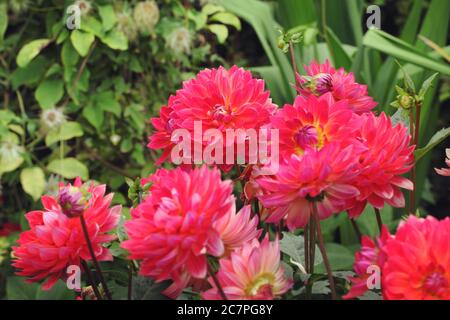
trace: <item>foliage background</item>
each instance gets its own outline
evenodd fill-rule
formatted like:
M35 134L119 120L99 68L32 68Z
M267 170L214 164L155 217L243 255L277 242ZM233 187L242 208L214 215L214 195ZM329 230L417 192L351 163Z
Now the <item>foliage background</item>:
M353 72L359 82L368 84L370 93L379 104L378 110L393 115L397 110L389 105L395 98L394 84L403 82L403 74L396 63L397 58L419 88L423 81L435 72L440 72L439 81L427 95L421 119L420 147L424 147L438 129L449 127L450 66L442 56L450 53L448 42L450 2L446 0L363 1L359 0L282 0L274 1L252 0L183 1L179 0L158 0L159 18L153 28L140 27L133 11L139 1L91 1L92 9L82 17L81 30L69 31L64 26L65 8L74 2L61 0L13 1L0 0L0 223L13 222L26 229L25 212L39 207L40 194L55 192L58 181L79 176L106 183L115 194L114 202L130 206L126 177L134 178L147 175L155 170L154 161L158 157L145 147L151 128L149 120L184 81L205 67L237 65L247 67L265 79L275 102L280 105L292 101L294 94L291 84L294 78L288 56L278 48L279 30L304 32L304 41L295 47L298 64L331 59L334 65ZM450 206L448 179L436 175L431 168L444 166L444 148L450 147L447 140L419 162L418 172L419 212L445 217ZM18 234L0 238L0 297L21 299L72 298L62 283L49 293L42 292L37 286L25 285L21 279L13 277L9 265L9 251ZM344 214L323 222L331 263L335 270L350 270L353 260L353 251L358 248L356 237ZM110 269L118 297L126 288L126 264L118 245L111 249L118 259ZM365 25L367 4L381 5L382 31L368 30ZM369 207L358 221L364 234L376 235L377 227ZM382 212L384 220L394 228L404 211L387 208ZM430 48L419 35L434 42L440 49ZM292 258L293 248L284 246L283 252ZM398 113L398 121L407 121ZM52 121L63 114L62 121Z

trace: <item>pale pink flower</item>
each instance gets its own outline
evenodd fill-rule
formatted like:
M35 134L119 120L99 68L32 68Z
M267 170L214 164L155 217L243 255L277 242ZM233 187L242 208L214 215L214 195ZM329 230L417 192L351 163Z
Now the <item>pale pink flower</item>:
M284 269L281 265L280 260L280 252L278 240L270 243L267 235L261 243L255 239L232 252L230 256L226 258L220 259L220 266L217 275L218 280L227 298L231 300L271 300L279 297L287 292L293 286L293 281L285 277ZM202 293L202 298L210 300L220 300L222 298L212 278L208 278L212 288Z
M442 169L435 168L435 170L439 175L446 176L450 176L450 168L440 168ZM450 148L447 148L446 151L446 158L445 160L448 167L450 167Z

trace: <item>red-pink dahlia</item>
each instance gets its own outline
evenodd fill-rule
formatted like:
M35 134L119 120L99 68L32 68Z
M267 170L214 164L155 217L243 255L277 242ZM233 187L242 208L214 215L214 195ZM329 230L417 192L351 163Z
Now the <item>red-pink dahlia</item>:
M377 276L372 269L370 268L376 266L380 272L384 264L386 257L383 248L386 243L391 237L386 226L383 226L381 234L374 242L369 236L363 236L361 240L361 250L355 253L355 257L354 270L357 276L348 278L352 282L352 286L349 292L342 297L345 299L352 299L362 295L369 290L369 286L370 276L373 275ZM377 279L381 282L381 279Z
M78 178L73 185L61 185L58 197L44 196L40 198L45 210L33 211L25 214L31 229L21 233L17 246L13 247L14 260L12 265L19 270L18 275L28 277L27 282L35 282L46 279L42 287L46 290L51 288L59 278L65 279L66 273L66 268L71 265L80 265L80 260L90 261L91 258L79 218L74 217L82 214L86 221L88 232L96 257L98 261L109 261L114 258L104 244L114 240L115 236L108 233L116 227L120 218L121 206L109 207L114 194L105 195L106 185L82 184Z
M450 217L440 221L431 216L424 219L410 216L407 220L401 223L394 238L390 239L383 248L387 257L382 270L382 286L383 298L391 300L450 300Z
M284 269L281 265L280 260L280 252L278 240L270 242L266 236L261 243L255 239L232 252L229 257L221 259L217 278L227 298L231 300L270 300L279 297L285 293L291 288L293 283L291 279L287 279L284 273ZM202 298L210 300L220 300L222 298L213 280L208 278L212 288L202 293Z
M440 168L442 169L435 168L435 170L439 175L446 176L450 176L450 168ZM446 149L446 160L445 160L448 167L450 167L450 148Z
M207 273L207 255L219 257L224 254L224 245L219 233L213 226L219 219L227 215L233 207L234 199L231 181L222 181L219 170L203 166L189 171L184 171L180 168L172 170L159 169L149 180L154 183L149 190L149 195L132 212L132 219L124 224L130 240L122 242L122 247L129 251L131 259L142 260L139 274L151 277L158 281L171 279L175 282L165 293L171 296L177 296L192 277L199 279L205 278Z
M263 194L258 196L263 205L271 211L266 222L277 222L286 218L286 224L290 230L305 226L311 217L314 202L316 203L320 219L325 219L334 213L338 213L346 208L346 201L357 196L359 192L352 184L357 172L357 158L351 145L344 149L337 143L331 143L324 146L319 150L307 149L302 156L292 155L290 159L280 165L278 172L273 176L258 176L257 182L263 190Z
M401 176L412 168L413 164L413 152L415 147L410 145L410 136L407 128L400 123L393 127L390 118L383 113L378 117L372 114L365 114L360 117L361 124L360 131L358 134L358 138L366 150L361 153L359 157L359 173L354 182L360 193L353 201L348 214L352 217L356 217L360 215L368 202L375 208L382 209L385 202L394 207L404 207L405 203L404 196L400 188L404 188L410 190L414 189L411 181Z
M353 73L345 73L344 69L335 70L335 68L331 67L328 60L323 64L318 64L316 61L312 62L310 66L304 66L308 76L297 75L297 79L301 83L301 87L297 89L298 93L305 96L315 95L316 96L320 96L330 91L336 101L347 100L350 109L359 114L368 112L378 105L368 94L367 86L356 83L354 77Z
M254 79L249 71L234 66L228 70L222 67L215 69L206 69L202 71L193 79L183 83L183 88L177 91L176 95L170 98L168 106L163 109L161 117L152 120L157 132L150 137L149 149L164 149L163 155L158 162L161 162L168 157L175 143L171 141L170 136L174 129L186 129L191 135L193 145L195 140L194 129L195 122L201 122L201 129L203 133L209 129L216 129L223 133L224 141L226 129L253 129L258 130L270 122L270 116L276 111L276 105L272 103L269 92L264 90L264 80ZM202 150L213 142L207 141L198 141L202 146ZM193 155L194 147L190 159L194 159ZM220 166L224 169L231 166ZM225 164L225 160L220 164ZM237 138L235 142L236 148Z
M348 107L347 101L334 102L332 95L328 93L318 98L312 95L306 98L298 95L293 105L286 104L271 120L271 127L279 130L279 148L281 156L288 159L292 154L301 155L308 149L318 150L330 142L337 141L344 147L352 143L355 139L355 133L358 128L352 120L353 113Z

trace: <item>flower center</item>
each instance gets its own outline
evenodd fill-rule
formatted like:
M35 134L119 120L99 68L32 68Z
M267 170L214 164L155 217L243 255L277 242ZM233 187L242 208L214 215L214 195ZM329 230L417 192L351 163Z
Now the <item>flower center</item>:
M215 105L212 111L212 116L214 120L221 122L228 122L231 120L231 116L227 109L222 105L216 104L218 105Z
M317 146L319 143L319 134L320 134L318 130L315 126L311 125L307 125L298 130L299 131L295 134L294 138L298 146L303 150L304 150L311 147Z
M62 212L69 217L75 217L81 215L85 209L87 202L86 198L83 195L80 189L75 187L69 186L71 187L65 187L61 189L58 195L58 201L62 209Z
M247 295L253 297L257 297L260 299L267 299L273 297L272 288L272 284L275 280L274 275L269 273L265 273L260 275L247 285L245 291Z
M425 290L432 294L437 296L445 294L449 289L450 285L448 281L445 277L441 272L433 272L426 278L423 286Z

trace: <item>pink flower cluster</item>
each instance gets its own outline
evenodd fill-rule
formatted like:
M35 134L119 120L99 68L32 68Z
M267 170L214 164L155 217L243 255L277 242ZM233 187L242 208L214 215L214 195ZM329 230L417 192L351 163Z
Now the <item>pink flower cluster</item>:
M233 287L224 279L223 285L230 288L233 297L237 297L235 290L240 290L239 298L246 299L272 298L287 291L291 283L284 278L279 256L278 241L270 244L267 239L260 246L258 239L262 231L258 229L258 216L251 217L250 207L246 206L237 213L235 207L231 181L222 181L219 169L203 166L188 171L178 168L174 170L161 169L144 181L152 183L149 194L132 212L132 219L125 224L129 239L123 242L122 246L129 251L131 259L142 260L140 274L151 277L157 281L172 280L172 284L164 293L175 299L186 286L205 287L208 273L208 256L220 258L220 264L237 266L228 270L227 276L238 280L242 275L242 267L249 268L249 259L252 259L252 267L257 268L249 270L247 277ZM254 283L263 275L269 275L269 282ZM218 297L217 292L210 291L204 296L209 298ZM250 291L249 286L253 286Z
M368 281L371 274L368 269L371 266L377 266L381 272L381 290L384 298L388 300L450 300L450 257L449 253L450 223L450 218L439 221L430 216L426 218L418 218L410 215L407 220L403 221L399 226L395 236L388 233L386 226L383 230L381 237L374 242L368 237L363 237L361 251L356 253L354 267L356 276L350 279L353 284L352 288L344 298L349 299L363 295L368 289Z
M278 222L285 220L290 231L305 226L311 217L313 205L317 206L319 217L323 219L346 210L351 217L358 217L368 203L380 210L386 203L394 207L404 207L406 201L400 188L413 189L412 183L401 175L409 171L413 164L413 156L414 146L410 146L410 137L406 128L402 124L392 125L390 118L383 113L377 117L371 110L376 104L367 95L367 88L355 83L353 76L344 74L343 70L336 71L327 64L321 65L313 63L307 70L310 77L299 77L299 82L303 84L299 91L302 96L297 97L293 105L287 104L271 118L270 128L279 129L281 158L279 171L271 176L256 176L251 183L259 186L258 198L269 211L268 222Z

